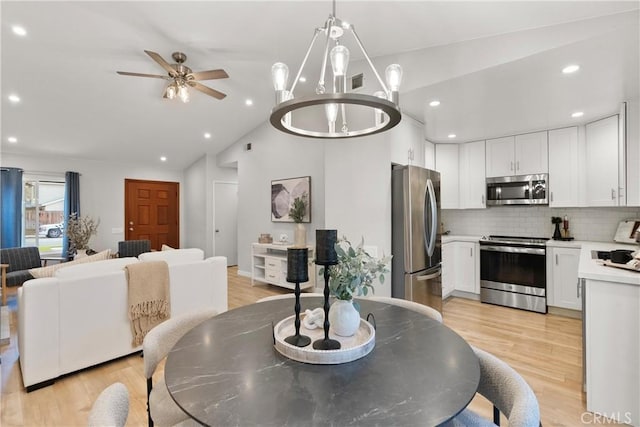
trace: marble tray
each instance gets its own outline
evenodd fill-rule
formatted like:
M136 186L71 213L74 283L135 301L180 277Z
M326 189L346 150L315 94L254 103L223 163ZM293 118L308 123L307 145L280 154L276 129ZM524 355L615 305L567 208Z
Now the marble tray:
M311 337L311 344L305 347L294 346L284 341L287 336L295 335L294 315L280 321L274 328L275 347L277 351L286 357L301 362L313 364L341 364L362 358L371 352L375 345L375 330L371 324L364 319L360 319L360 327L352 337L342 337L329 332L329 338L337 340L341 343L341 348L337 350L317 350L313 348L313 342L324 338L324 332L323 328L308 329L301 325L299 334Z

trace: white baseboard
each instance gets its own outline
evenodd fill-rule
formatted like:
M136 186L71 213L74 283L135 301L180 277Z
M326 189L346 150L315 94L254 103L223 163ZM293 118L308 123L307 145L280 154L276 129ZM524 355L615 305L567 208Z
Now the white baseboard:
M450 296L464 298L479 301L480 299L480 295L478 294L463 291L455 290L447 297L452 297Z
M251 274L248 272L240 270L238 270L237 273L240 276L251 278Z

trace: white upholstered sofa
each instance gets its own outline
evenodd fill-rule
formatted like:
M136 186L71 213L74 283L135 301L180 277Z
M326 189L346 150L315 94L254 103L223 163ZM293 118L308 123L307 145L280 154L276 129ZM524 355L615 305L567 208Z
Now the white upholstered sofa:
M194 309L210 307L222 312L227 310L227 266L225 257L204 258L201 250L184 249L143 254L138 258L120 258L67 267L57 270L54 277L29 280L18 291L18 326L19 356L24 386L30 391L50 384L59 376L115 359L141 350L141 346L133 347L131 329L128 317L127 286L124 268L127 264L161 259L166 260L169 266L171 317Z

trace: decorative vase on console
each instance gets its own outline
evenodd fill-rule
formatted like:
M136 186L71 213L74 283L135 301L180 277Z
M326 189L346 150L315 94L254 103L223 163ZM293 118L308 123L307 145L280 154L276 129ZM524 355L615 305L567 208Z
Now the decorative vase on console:
M66 227L65 231L68 237L70 254L75 252L74 258L80 258L88 255L86 250L90 250L88 244L91 236L96 234L100 222L99 218L97 221L89 216L80 217L77 213L72 213L67 221Z
M363 248L364 239L355 249L344 236L336 243L335 247L338 259L338 264L329 267L330 271L329 289L336 299L331 305L329 312L329 319L333 332L338 335L347 337L352 335L358 330L360 323L360 316L357 302L352 301L354 296L368 295L371 290L373 294L373 283L376 279L382 284L385 279L384 274L389 272L387 266L392 256L377 259L368 254ZM323 274L322 268L318 274Z
M306 231L306 227L303 222L307 216L308 198L308 193L304 192L300 197L296 197L293 202L289 214L290 218L296 223L296 227L294 231L294 247L301 248L307 247Z

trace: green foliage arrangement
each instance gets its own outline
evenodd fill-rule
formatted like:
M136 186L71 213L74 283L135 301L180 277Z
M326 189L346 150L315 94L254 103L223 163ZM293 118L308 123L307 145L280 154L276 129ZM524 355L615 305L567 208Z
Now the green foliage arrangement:
M97 229L100 223L100 220L95 220L89 216L79 217L77 213L72 213L69 217L66 229L66 233L69 239L70 246L70 250L75 251L88 249L88 243L92 235L97 234Z
M330 267L330 273L329 288L332 295L341 300L349 300L356 296L362 295L367 296L369 292L374 293L373 282L376 278L382 283L384 283L384 274L390 271L387 266L392 256L388 256L378 259L374 258L363 249L364 239L354 248L348 239L344 236L338 240L335 246L338 259L338 264ZM324 267L319 270L320 275L324 275Z
M290 207L289 215L295 223L302 223L305 216L307 212L308 200L308 193L304 192L300 197L296 197L293 202L291 209Z

